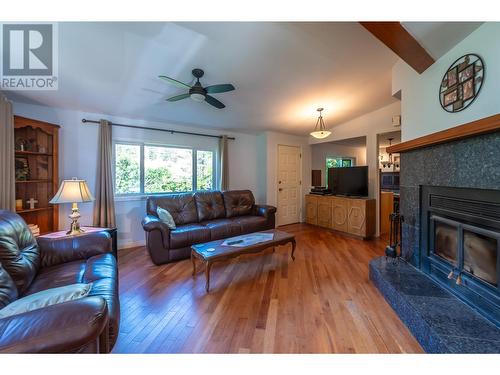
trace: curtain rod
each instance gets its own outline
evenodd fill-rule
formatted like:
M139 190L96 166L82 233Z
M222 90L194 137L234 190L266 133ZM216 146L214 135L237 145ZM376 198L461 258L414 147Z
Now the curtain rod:
M175 133L180 134L199 136L205 137L220 138L224 137L220 135L213 135L182 131L166 129L162 129L149 127L144 127L140 126L123 124L115 123L109 121L109 124L113 126L138 129L149 130L161 131L166 132L173 134ZM81 123L93 123L98 124L101 122L93 120L90 120L83 118ZM227 137L228 140L235 140L235 137Z

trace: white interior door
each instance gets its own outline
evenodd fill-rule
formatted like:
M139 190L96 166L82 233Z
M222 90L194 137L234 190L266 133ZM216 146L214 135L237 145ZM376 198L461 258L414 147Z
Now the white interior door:
M300 158L301 160L300 148L293 146L278 145L278 166L277 203L278 207L277 214L277 225L285 225L300 222L300 196L301 181L300 179L301 167Z

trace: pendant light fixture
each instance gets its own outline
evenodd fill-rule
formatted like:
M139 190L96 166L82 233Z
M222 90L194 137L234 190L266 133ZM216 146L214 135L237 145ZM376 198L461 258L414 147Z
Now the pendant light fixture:
M320 139L322 139L328 137L331 133L330 131L326 130L321 112L325 109L322 108L318 108L317 111L319 112L319 116L315 126L314 131L309 134L315 138Z

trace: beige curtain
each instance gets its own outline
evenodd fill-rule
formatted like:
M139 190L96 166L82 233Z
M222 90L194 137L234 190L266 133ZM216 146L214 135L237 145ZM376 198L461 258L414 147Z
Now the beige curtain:
M219 146L220 168L220 178L219 180L220 190L224 191L229 189L229 177L228 154L228 139L227 135L223 135L219 141Z
M12 110L12 104L5 96L0 93L0 209L15 211L15 168L14 153L15 149L14 128L14 120Z
M95 203L93 225L101 227L116 227L114 200L112 168L112 127L107 120L100 120L99 133L98 152Z

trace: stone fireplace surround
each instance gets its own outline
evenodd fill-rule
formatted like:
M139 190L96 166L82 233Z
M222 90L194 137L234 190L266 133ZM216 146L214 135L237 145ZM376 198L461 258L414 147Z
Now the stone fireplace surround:
M471 136L425 147L421 146L401 153L400 192L400 210L404 220L402 227L402 248L403 258L409 263L388 261L383 258L376 259L370 263L370 277L375 284L427 352L440 353L500 353L500 329L439 285L432 279L421 271L420 250L420 193L422 185L500 190L500 131L485 134Z
M416 267L420 268L420 185L487 189L500 190L500 132L478 136L448 143L410 151L401 154L400 190L401 198L400 209L404 219L402 226L402 243L403 257L407 259Z

